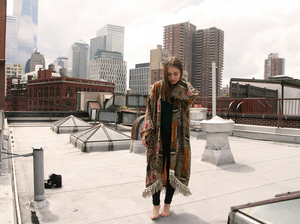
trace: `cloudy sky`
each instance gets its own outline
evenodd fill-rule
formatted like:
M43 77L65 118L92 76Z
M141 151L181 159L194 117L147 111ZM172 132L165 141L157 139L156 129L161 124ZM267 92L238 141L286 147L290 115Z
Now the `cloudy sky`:
M158 44L163 45L163 27L167 25L185 22L189 21L199 29L204 29L214 26L225 31L225 37L223 87L229 83L230 78L252 78L263 79L264 71L264 61L270 53L279 53L279 57L286 58L286 64L285 75L300 79L300 0L295 0L174 0L65 0L39 0L38 34L38 51L44 54L47 65L51 63L60 55L68 55L68 51L71 45L80 39L89 44L91 38L96 37L96 31L108 24L124 26L125 32L124 59L127 63L128 69L133 68L136 63L150 62L150 50L155 49ZM8 13L12 4L8 3Z

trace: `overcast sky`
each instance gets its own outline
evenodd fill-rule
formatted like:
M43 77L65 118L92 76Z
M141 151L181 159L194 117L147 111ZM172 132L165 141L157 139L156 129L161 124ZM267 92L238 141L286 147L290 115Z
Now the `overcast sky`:
M300 79L300 0L191 0L79 0L39 0L38 31L38 40L37 47L39 52L45 55L46 65L51 63L60 55L67 55L71 44L81 39L90 45L90 39L96 37L96 32L107 24L117 25L125 27L124 59L127 63L128 69L134 68L135 64L150 62L150 49L156 49L158 44L163 45L163 27L167 25L185 22L189 21L199 29L205 29L213 26L225 31L223 86L229 84L230 78L252 78L263 79L264 73L264 61L270 53L279 53L279 57L286 59L285 75ZM9 14L11 5L9 1L8 7Z

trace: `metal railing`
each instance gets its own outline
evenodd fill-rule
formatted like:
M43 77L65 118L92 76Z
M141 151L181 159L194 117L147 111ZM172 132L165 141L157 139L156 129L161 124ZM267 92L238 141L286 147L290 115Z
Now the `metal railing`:
M262 117L267 116L274 116L278 118L278 124L280 124L282 120L282 117L300 117L300 98L238 98L222 97L218 97L217 102L216 111L217 115L236 115L240 114L247 115L261 115ZM195 101L193 106L207 108L207 113L212 113L212 97L198 97Z

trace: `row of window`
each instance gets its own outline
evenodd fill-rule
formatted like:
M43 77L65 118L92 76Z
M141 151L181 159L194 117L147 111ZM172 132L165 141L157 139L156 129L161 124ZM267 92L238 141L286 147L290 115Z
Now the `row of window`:
M50 101L36 100L32 100L34 101L29 100L29 106L33 105L35 106L39 105L40 106L55 106L53 105L60 106L71 106L71 101L67 101L63 103L59 101L56 101L56 105L54 101ZM75 101L75 106L77 106L77 101Z
M32 94L31 90L29 93L29 97L55 97L55 95L53 91L47 92L43 92L45 93L39 92L37 95L37 92L35 92ZM73 97L73 92L66 92L66 96L69 97ZM60 92L58 91L60 90L56 91L56 96L59 97L60 97ZM107 91L100 89L98 92L110 92L112 91ZM97 91L97 89L92 89L92 92L97 92ZM77 92L75 92L74 97L77 98ZM85 87L83 91L85 91L89 92L89 89L85 90ZM79 91L81 91L80 89Z
M16 71L6 71L6 73L14 73L15 75ZM18 71L18 74L22 74L22 71Z
M9 78L13 77L12 78L17 76L14 75L8 75L5 77ZM18 75L18 78L22 78L22 76L20 75Z
M20 69L21 70L20 66L19 68L17 67L7 67L9 66L5 67L7 71L8 70L19 70Z

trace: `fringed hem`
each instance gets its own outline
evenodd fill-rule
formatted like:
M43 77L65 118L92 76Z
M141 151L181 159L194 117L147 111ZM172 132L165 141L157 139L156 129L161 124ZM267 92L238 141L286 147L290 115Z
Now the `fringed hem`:
M174 170L170 170L170 174L169 177L171 186L175 189L175 194L180 193L185 196L187 196L191 195L190 189L185 185L180 182L175 176L175 174Z
M163 188L163 185L161 180L157 179L156 182L149 187L144 189L143 193L142 194L143 197L146 198L151 196L160 190L164 189Z

